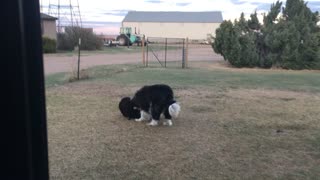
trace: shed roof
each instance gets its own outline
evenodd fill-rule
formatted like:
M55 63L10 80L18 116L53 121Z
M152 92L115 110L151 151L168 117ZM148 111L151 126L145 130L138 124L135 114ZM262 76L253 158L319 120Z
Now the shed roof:
M195 12L158 12L136 11L129 11L127 15L125 17L123 21L124 22L171 22L192 23L220 23L223 21L222 14L220 11Z
M58 18L48 15L49 14L40 13L40 15L41 19L50 20L57 20Z

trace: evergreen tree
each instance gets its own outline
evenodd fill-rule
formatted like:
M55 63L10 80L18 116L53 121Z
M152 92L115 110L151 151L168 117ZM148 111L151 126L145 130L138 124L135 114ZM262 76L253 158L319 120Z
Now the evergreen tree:
M264 16L263 25L259 23L256 12L250 15L250 18L247 22L242 12L238 22L236 19L233 24L231 21L224 21L216 31L216 37L213 46L215 52L220 54L235 67L254 67L256 66L265 68L274 67L279 67L289 69L320 69L320 28L317 24L320 18L318 12L314 13L308 8L306 3L302 0L287 0L284 8L282 8L282 2L278 1L272 5L268 14ZM282 9L282 15L280 15Z
M237 25L238 27L241 32L241 34L247 33L249 30L248 22L247 21L244 16L244 15L243 11L240 16L239 21L235 21L234 25L235 23L236 27Z
M258 47L260 56L260 66L262 67L281 66L277 63L280 57L279 55L279 51L281 51L281 39L278 38L282 35L278 33L284 32L282 26L280 26L280 23L276 24L279 14L281 11L282 2L277 1L277 2L272 4L270 8L270 10L267 15L265 15L263 20L264 24L261 30L261 35L259 39Z
M216 36L212 39L214 39L212 46L215 52L222 55L225 61L227 58L228 50L231 49L232 43L232 37L233 29L233 25L231 21L223 21L218 29L216 29Z
M272 4L270 10L270 12L266 15L268 16L264 16L264 26L266 27L274 25L274 23L278 16L281 11L282 2L278 1L277 2Z
M233 24L231 21L224 21L221 25L216 31L216 36L214 40L213 47L215 52L221 54L224 58L226 60L232 65L236 67L254 67L258 65L258 54L256 48L256 44L255 46L256 39L255 35L249 27L248 23L244 17L244 14L242 13L239 19L239 21L235 20Z
M261 27L261 25L259 21L257 16L257 12L255 11L254 13L250 15L250 19L248 21L248 26L251 30L260 31Z
M258 54L256 48L256 36L254 31L250 28L249 27L249 23L244 17L244 13L241 13L241 15L239 19L239 21L235 21L234 25L235 35L236 39L234 40L235 46L239 44L240 45L238 53L236 57L239 62L237 62L237 64L233 63L234 66L239 67L254 67L258 65ZM255 20L257 20L257 24L259 24L258 19ZM251 22L255 21L251 19Z
M319 40L317 36L317 24L318 20L317 15L319 13L314 13L308 8L306 3L302 0L287 0L285 8L283 8L283 20L286 24L286 28L289 29L289 40L285 43L286 48L282 54L281 58L283 63L282 64L282 68L295 69L310 69L319 68L319 54L320 50L319 45Z
M240 57L241 49L241 45L239 41L239 32L232 29L231 33L230 34L230 45L229 49L226 50L225 55L226 53L226 58L230 64L236 67L243 67L241 60L241 55Z

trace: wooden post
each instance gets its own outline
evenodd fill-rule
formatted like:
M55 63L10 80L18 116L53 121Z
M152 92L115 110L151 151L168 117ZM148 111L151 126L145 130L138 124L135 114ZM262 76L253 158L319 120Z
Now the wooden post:
M185 67L188 68L188 62L189 48L189 40L187 36L186 41L186 45L185 58Z

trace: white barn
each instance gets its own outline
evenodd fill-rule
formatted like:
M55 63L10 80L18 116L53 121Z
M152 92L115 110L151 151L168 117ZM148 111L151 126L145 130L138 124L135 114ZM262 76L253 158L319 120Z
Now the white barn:
M153 12L133 11L129 11L122 22L122 27L132 27L133 33L144 34L148 37L155 37L178 38L187 38L194 40L202 40L207 39L208 35L215 35L215 30L219 27L223 20L222 13L218 11L202 12Z

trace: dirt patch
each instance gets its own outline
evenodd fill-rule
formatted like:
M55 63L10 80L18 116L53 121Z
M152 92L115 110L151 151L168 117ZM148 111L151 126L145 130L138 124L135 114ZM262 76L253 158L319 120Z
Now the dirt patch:
M132 86L124 86L102 82L78 82L51 88L47 92L50 175L52 179L210 179L214 178L219 179L282 179L318 177L320 171L316 168L319 163L319 151L312 139L319 135L320 124L318 120L319 94L313 94L282 91L235 89L224 91L209 87L203 88L178 88L174 89L182 108L181 116L173 121L174 127L149 127L144 123L129 121L122 117L117 108L120 97L131 96L140 87Z

